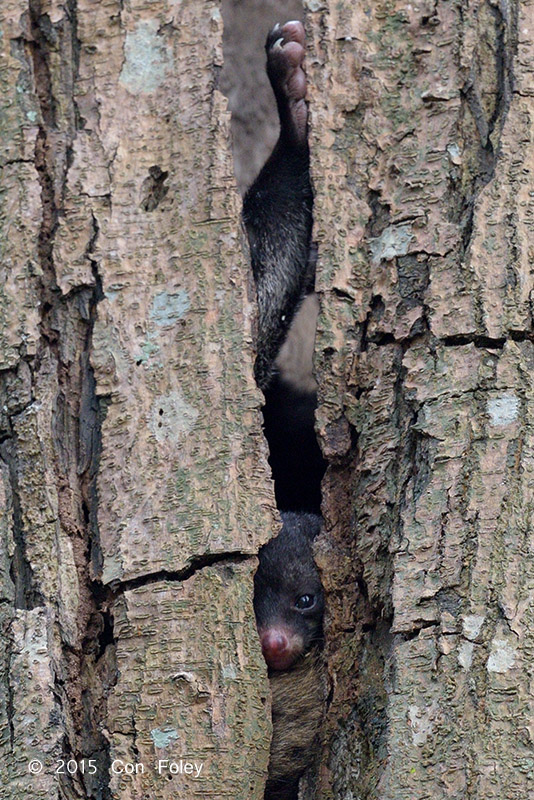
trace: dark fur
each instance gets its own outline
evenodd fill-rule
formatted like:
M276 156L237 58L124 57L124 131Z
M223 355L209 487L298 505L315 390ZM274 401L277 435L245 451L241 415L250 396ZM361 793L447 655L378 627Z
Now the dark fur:
M327 688L327 675L320 648L315 646L297 663L292 670L272 672L270 678L272 697L272 718L273 730L268 778L264 800L292 800L297 797L300 776L313 762L320 726L323 718Z
M254 606L260 637L263 630L283 626L295 632L302 641L300 652L295 653L294 662L322 639L322 623L324 608L323 591L318 571L313 558L312 542L321 529L321 518L316 515L286 512L282 514L283 527L280 533L261 548L259 555L259 566L254 579ZM296 600L305 595L314 596L316 605L311 609L300 610L295 607Z
M316 253L311 244L313 198L309 170L309 151L307 137L296 132L284 86L284 73L280 68L280 60L270 58L271 47L282 32L278 26L268 36L266 46L268 56L267 65L280 116L280 138L273 152L244 198L243 217L249 239L253 272L256 284L259 310L258 318L257 355L255 366L256 381L265 394L264 420L278 508L285 510L320 512L320 484L326 467L314 432L316 394L295 385L290 376L276 375L276 359L304 295L313 289Z
M321 653L324 600L319 574L313 558L312 541L321 529L321 517L309 514L282 513L283 527L278 536L271 540L260 550L259 565L255 578L254 606L260 639L264 630L288 629L296 633L300 641L300 648L294 652L292 665L286 670L269 669L272 694L272 715L273 731L265 800L293 800L297 797L299 777L313 762L315 745L324 711L326 691L326 678ZM296 599L304 595L313 595L317 599L314 608L303 612L295 608Z
M269 667L272 695L273 736L265 800L296 800L300 775L313 762L315 744L324 709L325 679L320 655L324 606L323 592L311 545L321 526L321 517L307 512L320 510L320 483L325 467L314 433L315 392L307 387L304 392L286 376L277 375L276 360L296 312L305 294L313 289L315 258L311 253L312 195L309 172L309 154L305 126L304 99L300 96L301 82L293 95L288 89L291 66L274 44L288 28L275 27L267 39L267 69L277 102L280 119L280 138L272 154L244 199L243 217L248 234L259 309L255 377L266 398L264 417L278 507L282 510L283 530L261 549L255 581L254 606L263 652ZM313 597L313 606L308 608L298 606L304 596Z
M296 310L305 293L312 288L314 277L314 259L310 257L313 199L309 171L309 150L306 137L302 142L295 136L289 115L287 98L281 90L278 75L269 72L279 111L281 128L279 140L273 152L244 198L243 218L247 231L250 246L252 266L257 291L259 314L255 376L259 387L265 390L271 378L276 357L284 340ZM280 36L279 30L270 33L265 46L268 54L276 38Z

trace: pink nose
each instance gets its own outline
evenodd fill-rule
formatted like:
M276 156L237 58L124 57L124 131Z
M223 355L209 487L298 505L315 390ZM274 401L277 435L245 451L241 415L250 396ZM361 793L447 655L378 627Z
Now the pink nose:
M282 631L270 629L264 633L261 639L262 651L267 663L269 663L269 659L278 659L288 650L289 642L287 637Z
M272 627L261 632L260 637L263 655L267 664L271 669L280 670L289 669L302 651L302 643L300 637L291 634L282 627Z

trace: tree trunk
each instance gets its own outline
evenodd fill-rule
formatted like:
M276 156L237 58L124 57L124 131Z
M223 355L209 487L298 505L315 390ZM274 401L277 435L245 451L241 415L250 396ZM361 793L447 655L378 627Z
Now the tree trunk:
M186 0L139 4L6 0L1 7L2 198L1 457L2 627L7 643L2 662L1 706L2 798L119 798L262 797L269 748L268 687L254 624L251 581L257 549L274 531L273 501L260 426L259 395L252 378L251 320L254 313L229 147L227 103L216 87L222 60L222 21L218 2Z
M532 66L534 54L531 2L318 3L308 0L313 167L322 313L317 346L321 390L319 416L321 439L331 465L325 484L325 517L334 542L321 553L329 596L329 656L333 687L318 794L319 798L481 798L522 798L532 795L533 708L530 683L534 627L532 598L533 420L532 236L534 215Z
M222 18L216 0L160 0L147 4L5 0L0 9L1 116L0 519L3 653L0 688L1 797L118 799L213 797L261 799L269 749L269 693L254 626L251 580L257 549L276 529L252 365L253 300L229 149L229 115L218 85L222 61ZM328 596L327 654L332 685L317 784L310 777L303 796L318 799L528 798L532 790L531 587L533 347L529 237L534 216L531 4L438 0L410 3L306 0L312 152L322 314L317 341L318 429L330 467L323 487L327 534L317 551ZM250 61L271 24L296 15L293 3L225 0L226 52L243 76L245 103L233 94L237 74L220 78L233 106L238 184L249 184L268 149L275 126L258 135L253 100L267 120L264 89L254 98L264 53Z

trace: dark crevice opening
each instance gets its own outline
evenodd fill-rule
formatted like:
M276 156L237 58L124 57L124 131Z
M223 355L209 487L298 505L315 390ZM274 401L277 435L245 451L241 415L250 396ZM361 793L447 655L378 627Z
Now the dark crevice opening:
M282 355L276 365L276 373L264 390L263 429L269 452L269 462L273 476L276 505L280 511L321 513L321 482L326 465L319 447L315 430L315 412L317 405L317 395L314 376L306 369L306 375L281 362ZM303 13L300 3L298 13L286 7L290 4L280 2L277 7L272 8L270 16L260 8L260 4L250 4L249 28L259 32L255 64L250 71L260 76L261 86L257 93L247 94L247 83L249 77L243 67L247 62L245 51L247 44L240 43L236 51L232 52L236 28L234 6L240 5L238 27L245 24L248 3L237 4L223 1L223 17L226 42L223 74L219 76L221 88L227 91L233 112L234 154L235 171L241 190L252 184L273 147L276 137L269 141L269 137L278 124L274 100L265 75L265 39L275 23L302 17ZM250 157L251 131L267 131L267 138L254 142L254 151ZM313 273L314 254L312 245L306 273ZM243 80L243 86L232 85L227 68L233 69L236 82ZM264 124L254 119L258 107L265 116ZM307 314L309 298L304 300L302 312ZM245 102L235 102L241 91L246 98ZM255 124L247 130L248 113ZM292 785L292 797L296 795L296 785ZM295 322L290 337L298 329ZM283 322L291 318L284 315L280 317ZM271 358L266 357L271 368ZM299 352L298 344L293 350ZM308 291L312 288L308 280ZM232 63L227 62L230 54Z

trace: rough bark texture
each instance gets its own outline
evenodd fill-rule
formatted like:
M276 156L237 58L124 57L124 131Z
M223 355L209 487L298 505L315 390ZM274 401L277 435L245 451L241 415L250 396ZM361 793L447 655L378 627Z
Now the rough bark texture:
M1 200L0 363L0 512L3 650L0 695L1 798L68 798L261 797L269 746L267 683L251 610L253 553L273 532L272 496L259 422L259 395L252 380L251 304L229 145L227 103L216 86L222 62L222 22L218 2L160 0L154 3L6 0L0 7ZM203 763L201 777L158 775L153 766L158 758ZM143 776L112 774L113 759L145 765ZM55 772L61 758L79 763L73 774ZM27 774L32 757L45 764L40 776ZM82 759L96 759L96 775L82 766Z
M220 7L216 2L160 0L150 3L3 0L0 9L0 621L5 646L0 659L0 798L68 798L261 798L268 753L268 689L254 629L251 595L252 552L272 533L272 507L252 371L249 301L228 140L228 113L217 85L222 64ZM391 800L525 798L532 794L533 525L533 371L532 295L534 52L531 2L429 0L413 3L306 0L316 225L322 310L318 343L321 441L331 464L325 483L325 519L331 535L318 551L329 600L328 650L332 689L318 785L308 779L305 797ZM295 4L226 1L228 59L248 66L242 95L229 72L221 80L233 106L240 187L250 183L276 135L263 78L263 37L273 22L300 15ZM183 759L204 765L200 777L157 775L155 761ZM97 773L55 773L59 760L95 759ZM110 771L112 760L146 765L136 777ZM31 758L44 762L40 776L27 774Z
M319 2L307 0L311 61L312 158L322 306L318 340L321 438L332 465L326 480L325 515L335 543L322 557L330 602L330 659L333 687L319 792L320 798L480 798L523 798L532 795L532 655L534 644L532 540L534 487L533 417L532 238L534 232L533 121L534 8L530 2Z

